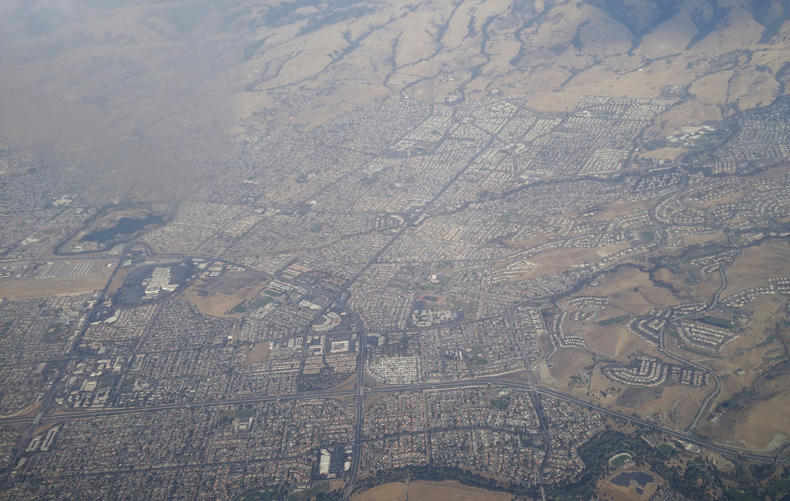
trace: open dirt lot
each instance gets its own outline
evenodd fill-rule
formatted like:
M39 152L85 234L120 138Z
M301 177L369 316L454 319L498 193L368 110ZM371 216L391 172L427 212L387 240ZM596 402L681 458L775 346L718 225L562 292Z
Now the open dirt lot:
M240 303L255 296L267 283L256 275L243 272L228 272L217 278L197 282L185 290L183 295L184 299L196 306L202 313L217 317L237 317L241 315L229 312L231 309Z
M545 382L562 390L567 389L569 378L577 372L584 371L594 363L590 353L576 350L560 350L552 357L552 366L549 370L549 376Z
M263 342L255 345L251 348L245 360L245 365L251 365L264 362L268 359L270 348L269 342Z

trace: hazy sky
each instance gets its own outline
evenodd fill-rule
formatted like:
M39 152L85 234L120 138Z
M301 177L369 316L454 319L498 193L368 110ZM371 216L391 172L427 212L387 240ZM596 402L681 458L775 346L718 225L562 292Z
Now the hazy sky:
M21 2L0 1L3 24L0 28L0 59L4 69L0 87L0 141L9 147L19 146L47 156L48 161L78 166L84 172L105 171L118 186L127 183L155 187L163 182L181 184L185 173L199 173L227 160L226 134L230 116L229 104L232 91L223 72L233 61L233 35L218 36L210 30L193 33L176 31L172 21L190 13L176 12L167 20L168 4L141 7L132 2L79 2L75 1ZM197 13L197 22L206 13L202 2L187 2ZM114 8L100 8L112 3Z

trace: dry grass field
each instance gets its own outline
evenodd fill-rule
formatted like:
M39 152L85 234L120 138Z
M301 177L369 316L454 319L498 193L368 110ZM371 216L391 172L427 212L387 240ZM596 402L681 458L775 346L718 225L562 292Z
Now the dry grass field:
M0 280L0 296L8 300L25 300L65 294L77 294L89 292L103 288L109 276L109 272L106 277L99 276L92 278L81 277L76 279L65 278L26 280L22 281L4 280Z
M759 449L774 449L779 446L783 445L784 441L790 438L790 420L786 419L787 413L790 408L790 395L786 393L776 393L767 399L757 402L747 410L745 419L737 423L734 430L734 438L747 446ZM790 377L785 376L777 382L783 383L785 390L790 382Z
M93 261L93 271L83 275L71 277L29 278L17 280L13 279L0 279L0 297L9 300L21 300L32 299L56 295L84 293L102 289L107 283L111 275L115 265L114 261L103 259ZM118 272L113 284L119 287L121 283Z
M726 297L736 292L749 288L767 285L768 279L790 275L790 242L784 239L768 240L757 246L747 248L743 250L742 254L727 270L728 285L721 297Z
M184 299L197 307L202 313L217 317L239 317L240 313L232 313L232 308L244 301L254 297L265 287L266 282L255 275L244 272L227 272L217 278L197 281L185 290L183 294Z
M609 298L609 304L607 308L616 308L632 315L644 314L652 308L665 308L682 302L666 288L655 286L650 280L648 274L633 268L624 268L614 273L608 274L599 280L600 285L596 287L587 287L578 292L575 296L605 296Z
M427 481L414 481L409 483L409 500L416 500L429 501L443 499L457 501L510 501L513 497L506 493L486 490L467 486L454 481L431 482Z
M593 372L590 388L590 398L595 400L597 404L618 410L626 414L636 413L641 416L654 419L666 426L678 429L684 428L690 424L703 400L712 389L711 385L704 387L693 387L676 384L667 384L656 387L643 388L619 384L607 378L597 368ZM576 391L581 397L582 390Z
M712 420L701 421L701 430L720 440L758 449L772 448L772 441L782 436L790 437L790 426L783 417L790 411L790 401L785 393L790 380L787 358L780 336L787 338L786 330L777 330L776 325L783 320L787 307L786 298L774 296L763 296L748 305L747 310L751 318L747 327L738 332L738 337L729 342L723 349L721 358L711 361L710 366L722 377L722 391L716 402L725 404L714 413Z
M351 497L351 501L404 501L406 498L406 484L402 482L392 482L390 483L380 485L356 494Z
M260 363L264 363L268 358L270 350L270 346L269 342L262 342L254 345L250 349L245 360L245 365L251 365Z
M272 116L310 130L340 114L394 95L436 104L457 98L479 99L492 94L529 96L528 106L536 110L571 111L583 96L593 94L652 98L660 96L668 82L688 89L688 97L667 111L646 133L646 137L664 137L687 125L719 120L729 113L771 103L782 88L782 66L790 56L785 25L771 40L761 40L764 31L747 2L730 1L726 18L698 41L694 18L699 2L680 2L666 14L650 8L623 19L608 2L473 0L458 3L451 0L382 3L359 1L358 16L333 16L332 4L300 9L297 2L243 0L234 4L234 15L228 18L220 5L179 1L178 8L156 4L97 5L78 15L65 2L40 14L53 22L32 35L9 20L3 28L8 37L2 55L10 63L0 97L3 107L0 134L14 145L33 146L33 138L69 158L113 167L108 173L142 199L163 200L189 193L190 186L232 155L231 137L250 133ZM12 1L1 9L5 20L24 2ZM678 150L655 150L647 156L676 158ZM102 75L86 82L84 74ZM49 46L60 46L58 51L41 50Z
M406 501L435 501L439 500L456 501L510 501L513 496L506 493L493 491L467 486L455 481L443 481L439 482L427 481L409 481L408 486L408 496L406 496L406 484L402 482L393 482L378 486L352 496L352 501Z
M550 375L542 380L544 383L565 390L569 385L569 378L575 373L586 370L593 365L594 362L591 353L574 350L559 350L552 358L552 367L548 369Z
M626 325L626 321L621 324L605 326L594 324L588 330L583 330L583 335L588 345L589 349L605 357L623 361L627 355L636 351L653 352L652 346L640 337L630 332Z
M719 274L715 272L705 274L701 276L699 282L692 284L684 281L683 277L679 276L668 269L661 267L655 273L655 278L671 285L679 292L678 297L688 302L709 301L718 289L721 283L721 279Z
M771 450L781 446L786 439L790 438L790 425L785 417L790 407L790 397L786 393L787 386L790 382L790 376L786 372L780 376L755 382L752 395L748 393L735 400L739 406L717 413L713 421L707 421L700 426L700 430L721 442L759 450Z
M518 277L519 280L526 280L558 273L567 270L584 263L594 263L605 257L615 253L628 247L626 242L594 248L562 248L547 250L529 258L527 264L532 268ZM513 262L503 261L502 265L509 265Z

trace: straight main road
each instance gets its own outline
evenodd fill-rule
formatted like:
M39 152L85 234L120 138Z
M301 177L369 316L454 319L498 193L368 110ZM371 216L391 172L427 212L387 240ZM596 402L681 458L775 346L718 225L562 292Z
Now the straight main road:
M779 458L774 454L719 444L700 437L691 432L668 428L643 418L604 407L544 385L495 377L489 378L484 377L465 380L368 387L364 387L364 393L372 395L413 391L435 391L488 386L503 386L528 391L565 401L633 424L653 431L663 433L671 437L701 446L726 456L764 462L779 461L790 465L790 458ZM86 419L125 414L208 407L224 405L239 405L252 403L288 401L359 396L359 391L354 389L341 391L327 390L237 399L219 400L177 404L168 404L144 407L86 410L57 415L46 415L40 418L40 422L52 422L77 419ZM31 417L0 418L0 425L6 424L33 423L36 418ZM361 426L361 421L354 424ZM361 428L354 431L361 432Z

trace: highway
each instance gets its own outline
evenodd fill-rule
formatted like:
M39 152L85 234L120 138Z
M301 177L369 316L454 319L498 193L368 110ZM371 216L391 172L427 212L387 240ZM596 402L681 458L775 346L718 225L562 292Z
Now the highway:
M354 422L353 462L359 467L359 456L361 452L364 394L375 395L404 392L440 391L467 388L499 386L513 388L562 400L641 427L653 432L662 433L672 438L688 442L732 458L762 462L775 462L790 465L790 457L780 457L781 450L774 454L746 449L715 443L700 437L689 431L680 431L665 427L640 417L619 412L562 392L550 387L530 382L523 382L497 377L484 377L465 380L367 387L362 390L357 389L345 390L327 390L236 399L204 401L185 404L169 404L130 408L102 409L81 410L62 414L31 417L18 417L0 418L0 425L25 423L44 422L59 422L77 419L88 419L136 413L157 412L172 410L268 402L282 402L317 399L336 399L346 397L356 397L356 411ZM545 417L540 415L541 432L545 437L548 433L545 423ZM347 486L353 486L353 482L349 481Z
M469 380L446 382L441 382L391 386L368 389L367 393L372 394L402 391L422 391L455 389L467 387L492 386L503 386L530 391L569 402L648 429L652 431L664 433L671 437L701 446L726 456L764 462L771 462L778 461L786 464L790 463L790 458L778 458L776 455L719 444L707 440L687 431L680 431L665 427L640 417L630 415L598 405L543 385L519 382L507 379L489 378L478 378Z
M690 426L682 431L665 427L644 418L613 410L535 382L531 370L527 370L528 382L506 379L501 376L473 378L464 380L381 386L365 386L365 369L367 343L364 325L357 313L345 303L347 289L406 232L402 230L394 236L372 259L337 291L329 291L319 287L303 284L298 285L310 291L327 297L333 302L322 309L322 313L334 306L343 309L351 321L353 331L358 333L358 353L354 389L336 390L332 389L232 399L121 408L106 408L71 410L53 415L53 387L48 391L36 416L11 416L0 419L0 425L24 425L28 426L26 440L30 440L39 423L50 423L81 419L89 419L149 412L158 412L229 405L239 405L270 402L282 402L317 399L354 399L352 462L346 481L346 499L353 492L360 466L362 451L365 395L372 395L413 391L437 391L486 386L503 386L526 391L530 394L538 419L546 450L539 474L542 491L543 467L550 455L549 431L546 418L538 395L559 399L667 436L703 447L729 457L754 461L790 463L790 457L782 457L782 450L773 453L744 449L709 441L695 434L694 430L700 418L721 392L721 383L718 376L707 368L673 353L665 345L666 326L660 331L659 350L669 358L705 371L713 377L716 387L705 399ZM158 255L152 254L149 259L178 258L204 259L235 266L266 277L270 275L231 261L211 256L192 256ZM727 286L726 263L720 267L721 284L705 311L717 306L721 294ZM124 252L100 296L103 298L124 257ZM514 340L528 369L530 364L521 347L518 337L513 331ZM70 355L77 342L71 345Z
M357 396L361 393L371 395L415 391L436 391L489 386L499 386L515 388L559 399L658 432L664 433L674 438L698 445L731 457L771 462L777 459L775 455L715 443L702 438L691 432L671 429L642 418L607 408L543 385L500 378L477 378L464 380L369 387L365 387L363 393L356 389L339 391L329 390L265 396L239 399L217 400L189 403L169 404L142 407L84 410L54 415L47 415L40 418L41 422L55 422L77 419L86 419L136 413L151 412L230 405L238 405L268 402L281 402L317 399L335 399ZM8 424L33 423L35 417L22 417L0 418L0 425ZM355 419L355 432L361 432L361 420ZM781 462L788 463L789 458L783 458Z
M551 453L551 446L550 435L547 423L540 400L533 388L529 393L532 404L535 409L544 444L544 456L538 471L538 483L540 490L542 501L546 501L546 497L544 483L544 474L545 468L548 463ZM508 321L513 342L518 348L521 359L527 369L527 373L529 385L534 388L534 376L531 363L525 352L519 336L515 329L515 324L514 320L511 316Z
M693 433L696 424L712 400L718 396L721 387L718 376L704 367L674 354L667 349L664 342L666 327L661 332L659 350L670 358L706 371L711 374L716 383L716 387L703 402L692 424L684 431L667 428L643 418L613 410L534 382L531 371L528 371L528 383L495 377L442 382L420 383L401 385L366 387L364 379L364 363L367 358L365 330L361 319L345 302L339 295L351 284L347 283L338 294L320 288L307 286L310 291L328 296L336 306L346 311L352 321L354 330L359 333L355 388L346 390L325 390L234 399L156 405L141 407L75 410L57 414L40 413L35 416L19 416L0 418L0 425L29 425L27 441L39 422L57 422L78 419L87 419L146 412L157 412L217 406L318 399L335 399L353 397L355 407L353 428L352 463L347 482L346 497L350 496L358 475L362 450L365 394L378 394L411 391L434 391L486 386L504 386L524 390L530 393L539 418L540 428L547 448L543 463L549 455L548 429L538 394L559 399L644 428L676 439L695 444L728 457L764 462L775 462L790 463L790 458L764 452L744 449L716 443L702 438ZM707 310L714 307L727 284L725 265L720 270L722 282ZM226 260L213 258L213 260L255 271L244 266ZM51 409L51 398L45 398L46 411Z
M700 437L689 431L681 431L665 427L640 417L613 410L534 382L523 382L497 377L487 377L464 380L366 387L360 375L357 388L346 390L327 390L246 398L125 408L80 410L61 414L0 418L0 425L29 423L32 430L38 422L59 422L77 419L88 419L148 412L159 412L186 409L270 402L285 402L302 400L323 399L355 398L354 433L352 448L352 467L347 484L347 497L351 494L361 458L362 430L364 411L364 394L375 395L406 392L437 391L479 387L502 386L526 391L533 395L539 394L571 403L619 420L693 444L735 459L790 464L790 457L780 457L781 451L773 454L715 443ZM538 399L534 397L533 404L538 412L541 433L548 446L548 428Z
M201 408L232 405L239 405L269 402L282 402L317 399L337 399L357 395L356 390L330 391L303 392L290 394L270 395L256 397L205 401L190 403L178 403L154 405L138 407L101 408L94 409L72 410L56 414L47 415L40 418L40 422L58 422L79 419L83 419L150 412L157 412L197 408ZM0 425L5 425L25 423L33 423L34 417L18 417L0 418Z
M70 342L66 350L67 357L73 355L82 338L85 334L90 324L87 320L99 309L107 294L109 288L113 280L119 271L128 251L132 244L127 244L119 256L114 257L117 261L109 278L97 297L93 307L89 312L81 328L78 333ZM21 444L28 444L34 436L35 431L43 417L52 409L57 388L57 384L53 381L48 387L41 401L38 412L25 434ZM24 452L24 448L19 447L8 464L14 465L18 463ZM9 469L8 473L4 478L7 483L13 470ZM62 371L62 368L57 371Z
M722 386L720 378L715 372L704 366L695 362L682 357L670 351L665 344L666 331L669 326L669 322L662 327L659 336L659 349L663 354L672 359L704 371L712 376L715 384L714 389L708 394L701 404L694 418L685 431L692 432L695 430L698 423L711 404L720 395ZM708 311L716 306L722 293L726 288L728 284L726 273L727 266L733 262L742 252L740 248L732 242L729 236L727 241L736 249L737 253L735 257L727 263L722 264L719 269L719 273L721 278L721 282L710 303L702 311ZM698 315L698 313L692 313L672 320L672 322L680 320Z
M705 399L700 406L700 408L692 421L685 431L692 432L695 430L698 423L712 402L717 398L721 391L721 382L719 376L710 370L716 384L714 389ZM715 293L711 303L706 307L706 311L711 309L717 305L721 295L728 285L726 270L727 266L733 262L741 255L742 250L732 242L732 238L728 236L728 240L732 246L736 248L736 254L729 263L725 263L719 268L719 272L721 280L720 286ZM662 336L662 345L663 343L663 334Z

